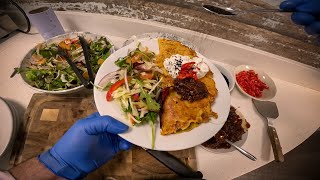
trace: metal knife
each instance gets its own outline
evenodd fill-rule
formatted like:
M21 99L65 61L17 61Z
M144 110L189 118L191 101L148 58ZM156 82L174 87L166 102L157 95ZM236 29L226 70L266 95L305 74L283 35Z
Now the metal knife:
M159 151L143 148L147 152L171 170L173 171L182 178L191 179L202 179L203 175L200 171L195 171L183 163L178 159L174 156L165 151Z

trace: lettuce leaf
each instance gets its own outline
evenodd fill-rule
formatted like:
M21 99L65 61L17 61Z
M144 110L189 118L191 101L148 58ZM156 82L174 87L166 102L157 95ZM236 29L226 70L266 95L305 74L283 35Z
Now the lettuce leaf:
M138 85L139 84L141 92L140 94L140 98L141 100L145 100L145 101L147 105L148 110L151 111L157 112L160 111L160 104L155 101L152 97L151 95L146 92L145 91L143 88L143 83L141 81L137 80Z

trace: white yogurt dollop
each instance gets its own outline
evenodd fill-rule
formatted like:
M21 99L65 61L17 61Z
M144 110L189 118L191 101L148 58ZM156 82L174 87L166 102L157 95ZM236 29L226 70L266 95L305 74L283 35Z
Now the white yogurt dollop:
M203 58L196 57L192 58L191 58L188 56L183 56L179 54L175 54L177 55L173 55L169 58L166 58L163 64L165 68L172 77L175 78L178 76L182 65L191 62L195 62L194 66L197 67L193 69L197 74L197 76L199 79L205 76L209 70L209 68L207 64L203 61Z

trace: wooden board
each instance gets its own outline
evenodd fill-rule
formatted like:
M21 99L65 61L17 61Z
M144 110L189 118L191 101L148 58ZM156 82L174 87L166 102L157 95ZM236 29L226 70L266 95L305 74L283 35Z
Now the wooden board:
M80 94L58 95L38 94L34 94L29 104L25 114L25 118L14 147L15 150L12 156L12 162L16 165L33 157L37 156L54 145L60 138L77 120L85 117L97 111L94 102L92 93L89 91L85 91ZM177 178L174 173L151 156L140 147L135 146L132 150L121 152L110 161L100 168L86 177L86 179L91 180L114 178L119 179L168 179ZM196 169L196 160L194 148L181 151L169 152L194 169Z

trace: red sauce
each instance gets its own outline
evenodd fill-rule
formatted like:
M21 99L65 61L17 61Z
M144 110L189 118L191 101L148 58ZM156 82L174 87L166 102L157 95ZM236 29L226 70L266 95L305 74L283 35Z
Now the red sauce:
M247 71L242 71L237 74L236 73L236 78L237 82L244 91L250 95L258 98L262 96L262 91L269 88L267 85L258 78L258 74L255 73L255 71L251 70Z

